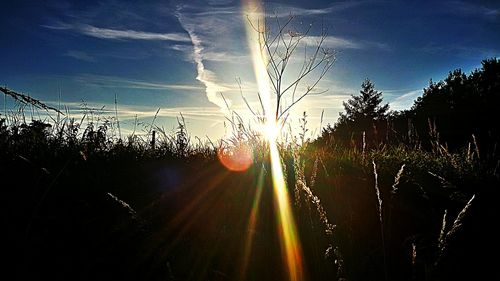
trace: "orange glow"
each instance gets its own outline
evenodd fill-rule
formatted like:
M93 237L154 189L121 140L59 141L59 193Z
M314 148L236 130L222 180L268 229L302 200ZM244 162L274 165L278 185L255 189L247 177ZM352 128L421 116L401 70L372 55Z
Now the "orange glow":
M265 173L263 169L260 169L259 175L257 183L255 196L253 202L247 227L247 232L244 246L242 262L240 269L240 273L239 280L244 280L246 274L250 256L251 254L252 246L256 227L256 223L258 218L260 201L264 184L263 185L264 179L264 175Z
M286 259L286 264L289 276L289 280L294 281L303 280L303 266L301 245L292 211L289 198L278 149L277 145L275 141L270 141L270 150L273 181L275 199L275 203L278 207L279 215L277 218L282 252L283 257Z
M221 148L218 149L217 154L219 160L228 170L232 171L241 172L245 171L252 165L253 161L253 154L251 149L248 145L244 144L239 144L238 146Z

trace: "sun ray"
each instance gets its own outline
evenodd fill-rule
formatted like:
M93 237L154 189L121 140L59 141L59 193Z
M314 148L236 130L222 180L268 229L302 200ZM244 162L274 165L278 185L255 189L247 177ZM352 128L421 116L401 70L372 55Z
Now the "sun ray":
M245 240L243 255L242 263L239 272L240 275L239 280L245 280L245 277L251 253L254 238L256 229L256 224L259 213L259 209L260 201L264 184L264 178L265 172L263 166L260 170L259 175L257 182L256 190L248 222L247 228L247 232Z
M246 30L248 43L251 51L254 72L258 86L258 90L261 97L266 123L264 124L269 146L273 186L274 201L278 209L277 224L282 255L286 268L288 274L289 280L295 281L303 279L303 271L302 252L299 238L291 208L282 166L276 139L278 135L276 118L272 113L272 102L270 88L270 83L266 66L267 57L263 49L265 37L265 21L264 10L259 0L242 0L243 11L247 16Z

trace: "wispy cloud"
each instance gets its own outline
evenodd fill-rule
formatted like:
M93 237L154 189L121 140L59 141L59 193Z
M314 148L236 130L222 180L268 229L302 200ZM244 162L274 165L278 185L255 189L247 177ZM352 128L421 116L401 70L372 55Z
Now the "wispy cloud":
M458 15L469 16L477 16L492 20L496 20L500 19L500 6L497 1L495 8L490 5L488 6L473 2L457 1L446 1L445 6L446 10Z
M401 110L410 108L417 97L423 93L424 92L420 89L416 90L414 90L407 92L406 92L400 95L394 99L389 103L391 109L394 110Z
M79 33L89 36L97 38L105 39L122 40L143 40L166 41L190 42L190 38L186 34L180 33L158 33L141 31L133 30L122 30L98 27L90 25L74 25L60 22L55 24L49 25L42 25L43 27L56 30L73 30Z
M271 2L265 3L265 16L276 17L301 16L313 16L330 14L343 11L348 9L353 8L365 3L374 2L372 1L343 1L330 4L331 5L321 8L304 8L281 3ZM210 9L204 9L196 12L196 16L221 15L236 15L240 16L246 13L240 7L236 6L227 7L226 5L221 7L210 7ZM199 7L192 5L185 5L186 8L195 9Z
M156 33L139 31L131 30L120 30L104 28L101 28L89 25L85 25L78 28L79 31L86 35L104 39L124 39L147 40L158 40L171 41L188 42L191 40L185 34L179 33Z
M194 25L187 22L181 12L182 11L177 11L177 17L181 25L186 31L189 35L191 41L193 45L192 53L192 57L196 65L197 73L196 79L204 84L206 89L206 95L209 101L213 103L218 106L221 110L225 110L227 106L226 106L225 102L222 97L218 96L218 93L228 90L229 89L216 83L216 75L211 71L205 68L203 61L203 53L204 49L200 37L196 34ZM229 102L229 100L225 100Z
M247 54L240 54L222 51L208 51L203 54L203 59L209 61L221 62L234 63L240 63L241 65L242 60L249 59L249 55Z
M63 56L71 57L72 58L83 61L90 62L94 62L96 61L94 57L85 52L81 51L74 50L70 50L63 54Z
M192 54L193 50L193 47L191 43L191 45L183 44L175 44L167 46L167 48L173 50L188 54ZM190 59L191 61L191 58Z
M340 12L349 9L371 1L341 1L339 2L333 3L326 7L322 8L304 8L283 4L269 3L266 7L266 14L270 16L286 17L291 15L296 16L313 16L331 14L336 12Z
M464 58L474 58L478 57L481 58L495 56L499 56L500 52L499 50L490 49L471 46L455 45L440 45L433 43L429 43L424 46L417 49L418 50L430 54L446 54Z
M178 12L178 18L182 26L191 37L193 46L178 44L170 48L185 53L188 58L195 62L197 69L197 79L206 86L206 93L209 100L222 108L226 107L224 101L219 97L217 88L224 87L228 92L225 98L230 97L234 104L233 109L239 109L247 107L233 94L235 89L217 79L213 73L207 69L207 62L210 62L210 66L217 66L217 74L224 73L228 62L237 62L241 65L252 65L245 47L241 42L245 42L242 38L245 31L241 28L245 25L243 11L234 7L210 7L210 9L191 6L184 6ZM336 49L347 49L358 50L371 48L379 50L386 50L390 47L382 43L350 39L338 36L328 36L323 43L324 47ZM348 96L336 95L319 95L311 94L308 104L319 108L337 110L342 107L342 101L348 98ZM315 14L328 13L348 8L347 6L332 5L323 10L314 10L298 8L292 11L292 14L310 15ZM310 35L303 42L310 46L316 45L319 36ZM243 90L244 95L251 102L257 88ZM292 74L298 64L294 61L289 65ZM238 76L247 71L239 67L234 75ZM356 1L355 5L361 4ZM289 9L282 9L288 12Z
M323 47L338 49L361 49L363 48L363 44L354 41L339 37L331 36L327 36L324 40L322 44ZM321 38L318 36L309 36L302 39L303 43L305 43L308 45L317 45Z
M173 90L196 91L202 91L203 88L195 85L173 84L161 83L145 81L127 79L119 77L111 76L106 76L87 74L83 74L74 78L76 81L98 86L104 87L127 88L139 89L156 90Z
M234 1L232 0L208 0L209 4L212 5L225 5L230 4Z
M57 21L51 24L47 24L41 25L43 27L54 30L68 30L73 29L73 25L59 21Z
M220 62L231 63L241 63L241 59L249 59L249 55L247 54L231 52L220 50L213 50L211 51L203 51L203 60L206 61ZM189 61L194 61L194 50L193 45L187 45L175 44L167 47L172 50L178 51L186 55L186 59Z
M161 108L157 115L159 117L179 117L181 113L186 118L198 119L207 118L214 118L218 120L221 120L222 115L216 107L192 107L183 106L179 107L173 107ZM120 119L125 120L132 119L136 117L141 118L154 117L159 107L151 106L141 106L126 104L119 104L118 106ZM74 112L85 111L89 109L98 111L103 114L115 114L115 104L107 103L85 103L85 105L81 102L62 102L61 105ZM47 101L46 103L50 105L58 106L59 101Z
M379 42L366 41L349 39L341 37L331 35L326 37L322 43L323 47L335 49L339 50L342 49L352 49L356 50L363 49L374 49L378 50L387 51L392 50L388 44ZM308 45L313 46L317 45L321 38L320 36L308 36L301 40Z

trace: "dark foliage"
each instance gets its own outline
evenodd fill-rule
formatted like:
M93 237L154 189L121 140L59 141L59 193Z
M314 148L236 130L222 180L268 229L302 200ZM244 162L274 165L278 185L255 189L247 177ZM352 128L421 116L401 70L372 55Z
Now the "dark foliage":
M133 135L126 140L114 138L112 120L83 125L72 120L51 124L37 120L30 122L10 122L0 119L1 222L4 235L4 269L0 274L3 280L287 280L281 253L269 159L266 145L253 143L254 163L245 173L230 172L219 163L214 145L192 145L182 118L175 134L155 138L155 129L143 139ZM498 60L483 61L483 68L467 76L454 71L447 80L431 85L411 110L387 116L379 92L366 80L360 97L347 104L343 122L351 124L357 135L386 122L387 129L382 139L366 133L364 142L351 142L333 134L340 127L328 128L321 141L310 143L304 139L306 123L304 114L301 144L282 145L281 150L293 212L296 219L307 280L499 280L495 257L500 250L496 221L500 220L499 195L499 168L495 152L484 150L484 138L495 137L495 123L482 115L486 122L471 129L481 143L452 150L447 148L440 130L439 108L431 110L436 104L451 103L455 106L448 114L456 114L458 96L465 96L468 90L485 99L480 105L493 110L494 106L483 104L498 99ZM245 255L248 236L252 237L251 252ZM448 97L449 92L460 93L457 97ZM248 224L254 217L256 224ZM255 202L258 193L261 201ZM493 111L486 116L496 116Z
M494 144L500 140L500 127L497 121L500 117L498 109L500 102L500 60L495 58L482 61L482 69L477 69L467 76L459 69L452 72L442 81L436 83L431 80L428 87L424 91L423 96L418 98L411 110L417 130L420 136L424 136L429 127L429 122L435 125L441 139L453 148L461 147L472 141L472 135L491 152Z
M355 142L358 144L364 140L365 145L367 141L370 145L379 139L378 132L385 123L387 112L389 108L388 104L382 105L382 92L375 90L374 85L368 78L361 85L360 95L355 96L353 95L348 101L343 103L345 112L340 114L340 116L333 128L328 126L322 135L332 134L335 139L345 142Z
M324 145L328 143L334 142L338 145L343 145L347 147L356 147L360 149L365 149L379 146L389 140L388 121L388 116L389 104L382 104L382 92L375 90L374 85L368 78L361 85L360 95L353 96L347 101L343 103L345 113L341 112L338 120L332 127L329 123L322 131L322 134L314 143Z
M482 61L482 67L467 75L459 69L453 71L443 80L436 83L431 80L428 87L423 90L423 95L417 99L411 109L387 114L388 106L382 106L381 93L373 89L373 84L368 80L364 82L359 96L354 96L344 104L345 112L340 114L340 117L333 127L329 125L324 131L318 142L325 143L327 139L334 139L338 142L351 145L355 143L358 147L403 142L407 144L420 145L429 150L441 147L452 150L456 150L464 147L477 145L481 154L492 156L497 156L497 145L500 139L500 127L497 121L500 117L498 109L500 102L500 60L493 58Z
M176 133L176 142L158 142L155 148L132 140L125 144L107 137L106 122L96 130L88 126L82 134L74 134L75 124L66 126L62 133L40 121L11 127L0 121L0 158L2 185L2 222L8 243L3 253L7 258L7 270L2 273L2 279L17 280L208 280L285 280L278 237L269 161L257 158L252 168L243 173L228 172L208 150L195 149L181 130ZM498 196L498 181L479 159L470 159L467 154L437 154L403 145L362 151L344 146L314 147L306 143L301 147L283 149L289 192L295 194L294 214L297 220L307 274L309 280L323 280L342 277L352 280L393 280L448 280L448 276L495 277L495 267L489 257L498 251L497 234L492 225L499 219L498 205L494 201ZM477 197L459 225L446 240L446 251L439 248L439 233L444 210L448 210L447 230L451 229L454 219L473 194ZM245 275L241 275L244 245L249 234L253 235L252 250ZM262 191L256 225L249 229L250 215L255 206L253 201L260 187ZM374 173L371 161L377 162L378 185L383 205L379 215L374 186ZM315 195L308 195L305 189L293 190L300 183L305 183ZM335 226L330 234L325 228L324 216ZM403 163L405 167L395 189L395 176ZM416 247L416 258L412 263L412 247ZM380 232L380 215L384 223L384 232ZM265 179L259 188L261 175Z

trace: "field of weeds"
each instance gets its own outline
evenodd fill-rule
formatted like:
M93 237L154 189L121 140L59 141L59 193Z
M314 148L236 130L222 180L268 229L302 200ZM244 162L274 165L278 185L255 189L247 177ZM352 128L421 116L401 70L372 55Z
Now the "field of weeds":
M180 118L178 130L173 135L164 134L152 128L147 136L130 136L124 140L116 138L116 127L109 121L98 123L65 119L57 123L38 121L27 122L11 116L0 120L0 172L2 184L2 223L6 270L0 274L7 280L286 280L289 273L283 259L283 242L273 184L268 146L264 140L233 139L225 142L193 142ZM445 149L425 150L417 145L400 144L370 148L339 145L334 140L323 142L298 141L278 144L291 209L297 228L294 239L300 244L301 280L474 280L499 278L495 255L500 250L496 223L499 219L499 186L497 166L491 164L473 143L466 149L450 152ZM243 144L250 150L252 160L248 169L241 172L229 171L220 161L221 146L234 147Z

